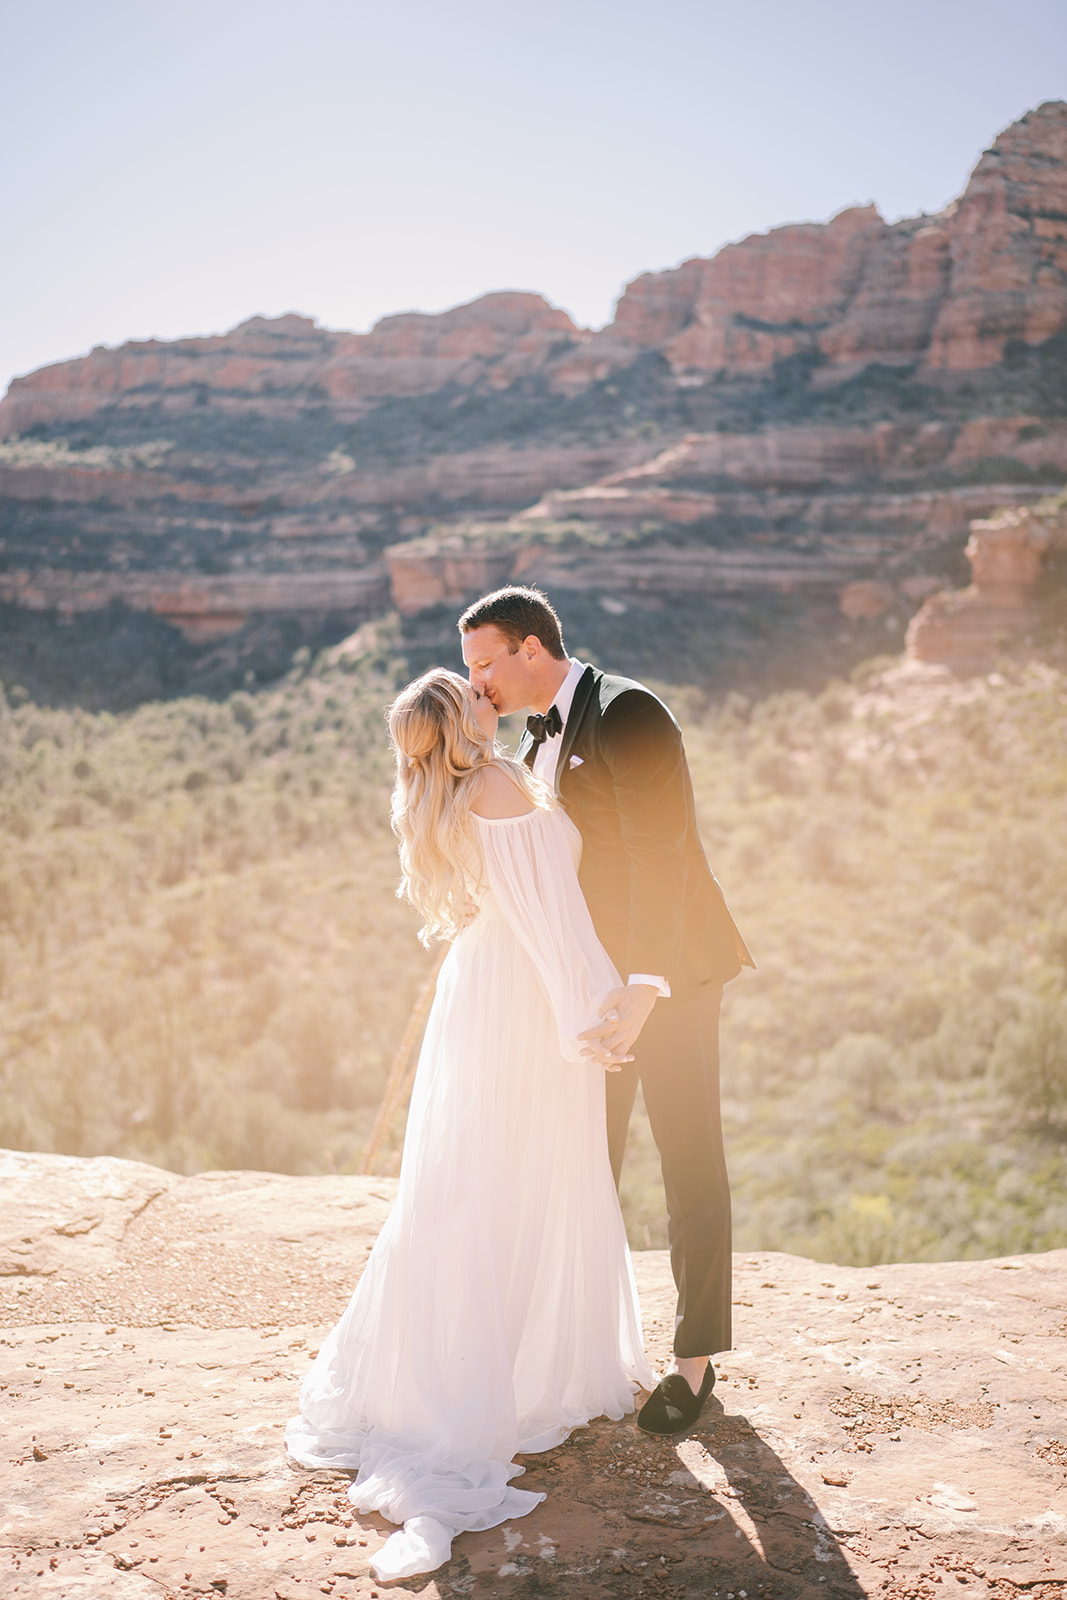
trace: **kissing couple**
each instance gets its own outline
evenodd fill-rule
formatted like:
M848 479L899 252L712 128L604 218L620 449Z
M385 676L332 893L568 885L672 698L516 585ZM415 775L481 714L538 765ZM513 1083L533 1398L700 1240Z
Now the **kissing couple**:
M539 590L511 586L476 601L458 621L469 679L437 667L401 691L388 716L397 769L391 809L406 896L424 919L421 941L449 940L417 1065L396 1200L347 1309L308 1371L285 1442L305 1467L356 1469L351 1502L401 1525L371 1562L380 1582L432 1571L449 1559L453 1537L525 1515L545 1496L512 1485L524 1470L513 1457L549 1450L597 1415L618 1419L633 1411L636 1388L650 1392L636 1420L647 1432L669 1436L694 1424L716 1380L710 1356L731 1346L730 1203L719 1112L718 1019L723 984L752 962L703 854L680 728L650 690L567 657L557 614ZM644 1354L639 1305L616 1189L639 1079L662 1163L677 1306L673 1371L657 1383ZM531 711L515 759L495 742L499 715Z

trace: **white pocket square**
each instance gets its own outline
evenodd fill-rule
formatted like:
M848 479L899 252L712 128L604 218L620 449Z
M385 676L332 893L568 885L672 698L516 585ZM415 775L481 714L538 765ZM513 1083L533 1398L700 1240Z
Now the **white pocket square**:
M572 769L582 765L584 759L576 755L571 755L569 759L569 767Z

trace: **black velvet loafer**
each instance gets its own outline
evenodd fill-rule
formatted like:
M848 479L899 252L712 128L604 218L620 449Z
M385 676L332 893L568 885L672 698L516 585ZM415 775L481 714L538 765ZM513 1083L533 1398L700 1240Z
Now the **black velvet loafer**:
M700 1389L695 1395L687 1381L680 1373L673 1373L662 1379L638 1414L638 1426L648 1433L663 1436L680 1432L694 1424L714 1387L715 1379L713 1364L709 1361Z

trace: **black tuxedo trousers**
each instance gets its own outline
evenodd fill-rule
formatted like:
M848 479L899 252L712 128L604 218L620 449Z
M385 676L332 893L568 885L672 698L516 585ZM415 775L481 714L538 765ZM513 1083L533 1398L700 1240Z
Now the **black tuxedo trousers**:
M640 1081L653 1135L660 1155L668 1212L668 1241L678 1297L674 1350L681 1357L710 1355L731 1347L731 1204L721 1125L719 1085L719 1017L722 987L711 983L657 1003L634 1048L635 1062L607 1076L608 1144L615 1180L619 1183L632 1108Z
M583 836L580 881L597 933L623 978L641 973L665 976L673 998L658 1000L635 1048L635 1062L618 1074L608 1074L609 1148L618 1183L630 1114L640 1080L661 1162L667 1201L671 1258L679 1295L675 1350L681 1356L705 1356L730 1347L731 1277L730 1201L719 1110L718 1017L722 986L752 961L705 857L698 830L694 795L680 729L664 704L642 685L587 667L575 689L555 769L558 796ZM533 761L533 739L527 732L519 746L519 757Z

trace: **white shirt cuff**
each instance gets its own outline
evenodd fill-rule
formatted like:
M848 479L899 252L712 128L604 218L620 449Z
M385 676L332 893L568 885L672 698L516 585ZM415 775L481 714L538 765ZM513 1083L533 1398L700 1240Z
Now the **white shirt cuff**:
M659 975L651 975L640 973L631 973L627 981L628 985L643 984L656 988L660 997L665 998L671 998L670 985L664 977Z

